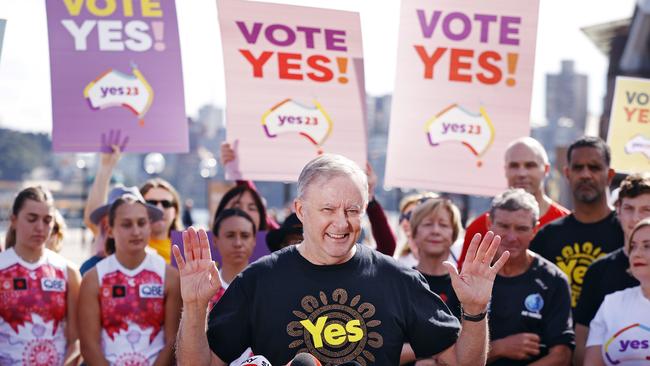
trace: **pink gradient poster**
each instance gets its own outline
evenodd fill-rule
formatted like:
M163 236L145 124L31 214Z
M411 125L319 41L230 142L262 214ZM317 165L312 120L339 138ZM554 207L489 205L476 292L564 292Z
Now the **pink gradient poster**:
M175 5L175 1L86 1L46 0L50 54L53 122L53 150L59 152L83 152L106 151L106 135L114 131L124 138L126 152L187 152L189 147L187 118L185 112L180 49Z
M366 155L365 99L361 33L359 15L352 12L234 0L219 0L218 7L223 49L227 97L226 112L227 138L236 148L238 159L226 167L226 177L274 181L295 181L304 165L321 153L343 154L365 168Z
M396 84L392 105L385 184L389 186L420 188L447 192L484 195L494 195L506 188L503 164L504 151L510 141L516 138L529 135L529 121L537 24L538 1L498 0L493 1L443 0L433 2L421 0L403 0L401 4Z

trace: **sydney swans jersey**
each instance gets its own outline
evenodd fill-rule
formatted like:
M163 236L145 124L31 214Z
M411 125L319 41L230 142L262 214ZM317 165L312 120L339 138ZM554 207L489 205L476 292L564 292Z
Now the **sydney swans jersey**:
M21 259L12 248L0 254L0 365L44 365L51 366L63 364L66 348L65 330L67 306L67 260L55 253L46 249L37 263L29 263Z
M101 333L102 347L105 358L112 364L141 365L153 364L160 351L164 348L164 289L165 261L160 255L147 253L146 257L136 269L130 270L123 267L113 254L97 264L97 269L99 281L99 296L102 329Z

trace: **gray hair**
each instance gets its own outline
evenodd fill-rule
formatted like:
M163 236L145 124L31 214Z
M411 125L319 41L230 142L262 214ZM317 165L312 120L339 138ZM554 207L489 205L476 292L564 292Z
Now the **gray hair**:
M323 154L307 163L300 174L297 185L297 197L303 200L308 186L315 182L330 179L336 177L344 176L349 177L358 183L360 187L363 200L364 208L368 202L368 183L366 173L353 161L341 155L333 154Z
M549 160L548 155L545 149L541 143L537 140L531 137L525 137L519 138L513 141L507 146L505 155L507 155L511 148L517 145L521 144L526 146L532 150L542 161L545 164L549 164Z
M532 223L534 228L539 218L539 206L534 196L523 189L519 188L512 188L514 189L509 189L497 196L493 199L490 210L490 217L494 218L497 209L504 210L512 212L513 211L524 210L533 214L533 218Z

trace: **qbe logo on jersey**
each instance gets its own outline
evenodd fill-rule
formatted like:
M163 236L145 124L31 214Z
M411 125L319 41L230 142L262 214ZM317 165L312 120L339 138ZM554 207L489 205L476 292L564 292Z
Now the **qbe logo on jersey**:
M57 278L41 278L41 287L43 291L62 292L66 291L66 284L65 280Z
M139 287L139 296L142 298L164 298L164 289L162 284L141 284Z

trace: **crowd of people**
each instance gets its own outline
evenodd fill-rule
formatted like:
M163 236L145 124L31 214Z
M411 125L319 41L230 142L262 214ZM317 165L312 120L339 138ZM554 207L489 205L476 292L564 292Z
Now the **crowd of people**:
M264 356L268 364L287 365L300 353L309 353L323 365L596 365L641 365L650 360L650 175L632 174L621 180L613 209L609 204L609 189L616 174L610 166L610 149L602 139L583 136L569 146L564 174L572 192L572 211L547 197L544 181L551 169L544 146L528 136L510 143L504 155L504 173L509 187L493 199L490 208L463 228L460 209L443 194L428 192L406 197L400 206L399 226L406 239L399 246L382 206L374 197L376 177L370 165L362 169L346 157L326 153L307 163L300 175L292 213L281 226L268 213L262 198L251 181L239 181L225 193L213 217L210 230L184 226L192 220L183 214L181 197L171 184L159 178L144 182L141 187L110 186L111 175L119 161L123 144L117 137L99 157L100 163L85 206L84 221L94 235L94 255L78 267L59 254L67 228L49 191L37 186L20 190L13 203L9 226L0 257L0 365L240 365L255 364L253 356ZM367 214L377 247L358 244L363 216ZM224 165L236 160L236 152L226 142L220 152Z

